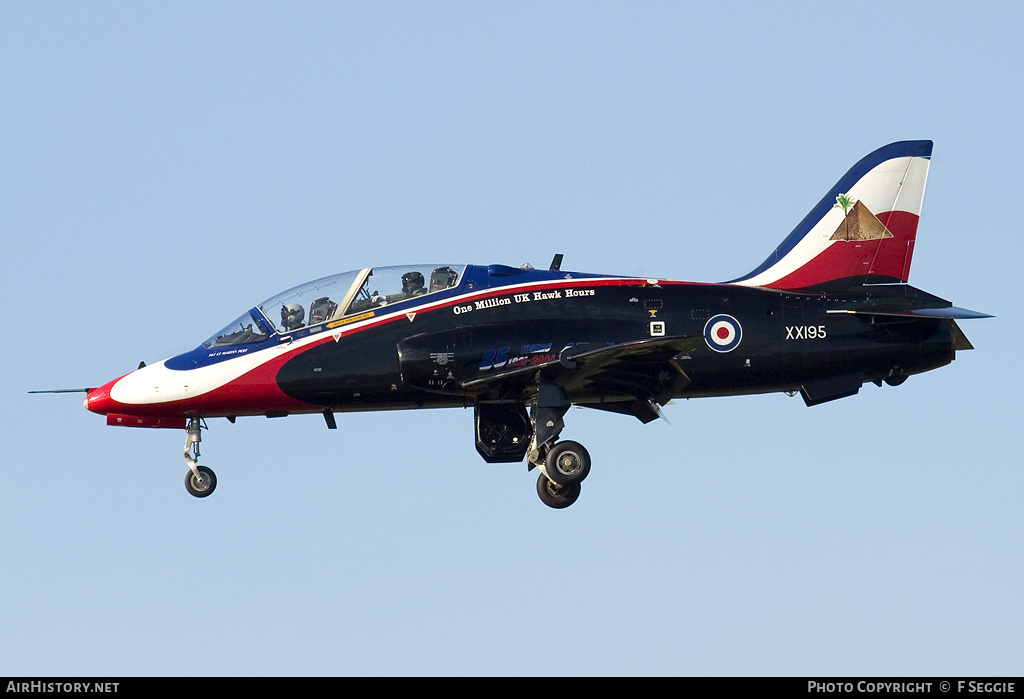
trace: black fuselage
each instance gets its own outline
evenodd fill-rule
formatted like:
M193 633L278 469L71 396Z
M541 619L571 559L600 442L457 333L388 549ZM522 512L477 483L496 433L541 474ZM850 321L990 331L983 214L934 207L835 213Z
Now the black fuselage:
M570 279L516 286L501 278L502 285L454 294L442 302L378 309L381 323L326 339L284 363L277 375L278 386L286 394L307 404L341 411L474 405L478 400L522 402L537 379L528 368L551 366L567 348L611 346L666 337L699 337L689 350L674 357L673 365L686 379L676 383L675 397L697 397L798 390L817 385L830 395L827 382L839 380L836 398L853 384L901 377L943 366L954 358L955 334L953 320L874 315L868 311L881 302L890 307L928 296L904 285L851 292L791 292L723 284L696 284L634 279ZM586 405L615 399L615 379L572 387L567 397L572 403ZM709 336L709 320L722 316L736 323L719 330L723 337ZM667 369L663 363L652 363L650 382ZM488 384L488 376L510 375ZM630 395L630 385L622 386L623 398Z

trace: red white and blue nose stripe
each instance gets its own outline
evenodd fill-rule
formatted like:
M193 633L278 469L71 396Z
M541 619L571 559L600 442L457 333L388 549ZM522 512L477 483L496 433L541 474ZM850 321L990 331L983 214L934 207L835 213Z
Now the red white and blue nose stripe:
M704 328L704 335L706 342L711 349L717 352L730 352L740 344L742 337L742 329L740 323L730 315L720 314L709 319Z

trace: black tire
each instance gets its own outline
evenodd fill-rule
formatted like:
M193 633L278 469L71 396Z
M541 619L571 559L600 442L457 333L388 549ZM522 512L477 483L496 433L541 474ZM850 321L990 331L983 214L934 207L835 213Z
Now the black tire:
M550 479L563 486L582 482L589 474L591 466L591 461L588 451L580 444L573 441L561 441L552 446L545 457L545 469Z
M196 468L203 480L201 483L197 481L191 470L186 473L185 486L188 492L195 497L201 498L209 496L215 490L217 482L216 476L212 470L205 466L196 465Z
M541 472L538 479L537 486L538 495L544 504L555 509L561 509L571 506L579 497L582 488L578 482L563 486L553 482Z

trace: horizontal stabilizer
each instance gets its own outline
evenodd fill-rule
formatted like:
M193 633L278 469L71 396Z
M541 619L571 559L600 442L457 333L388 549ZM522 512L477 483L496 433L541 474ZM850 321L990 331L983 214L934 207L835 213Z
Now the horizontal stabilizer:
M904 317L913 318L967 319L993 318L992 315L953 306L946 307L909 309L903 308L886 308L882 307L876 308L828 310L827 313L839 313L863 315Z

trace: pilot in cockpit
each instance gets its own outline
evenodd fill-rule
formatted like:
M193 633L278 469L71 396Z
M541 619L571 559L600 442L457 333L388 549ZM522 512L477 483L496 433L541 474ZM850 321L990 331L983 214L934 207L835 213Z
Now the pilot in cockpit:
M424 287L424 277L419 271L411 271L402 275L402 291L399 293L385 296L383 300L389 303L393 303L426 294L426 290Z
M390 302L402 300L425 294L424 281L423 275L417 271L411 271L402 275L402 293L387 297Z
M455 271L448 267L441 267L434 270L431 274L429 292L431 293L445 289L453 285L459 275Z
M304 313L303 307L298 304L288 304L281 307L281 318L282 324L286 331L296 330L303 327Z
M402 275L402 291L396 294L382 295L377 294L352 302L349 308L349 313L358 312L385 304L393 303L426 294L423 275L416 271L411 271Z

